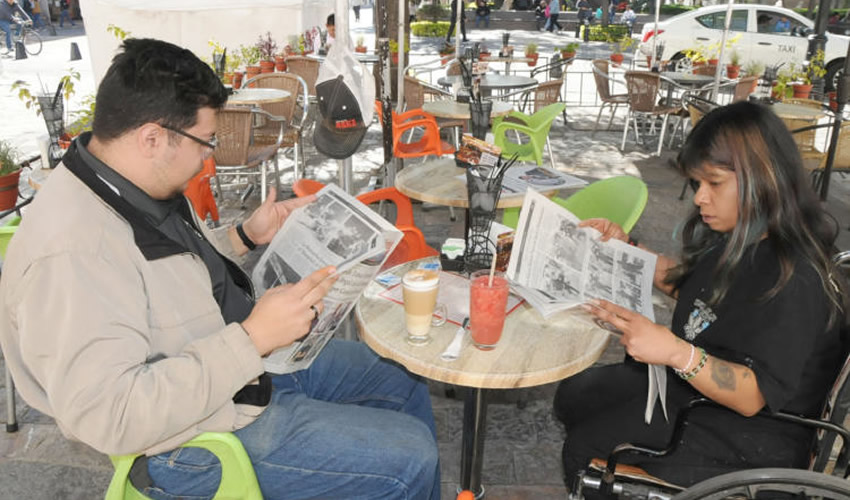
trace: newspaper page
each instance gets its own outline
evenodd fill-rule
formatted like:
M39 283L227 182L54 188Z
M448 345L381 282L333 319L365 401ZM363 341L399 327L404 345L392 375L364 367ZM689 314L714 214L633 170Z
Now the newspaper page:
M286 373L307 368L315 358L353 307L361 292L378 272L382 264L403 237L403 233L370 209L335 185L329 185L318 192L316 201L293 211L273 239L253 270L252 277L258 296L273 287L296 282L320 268L331 265L336 266L339 278L324 299L323 311L307 335L290 345L276 350L264 359L265 370L274 373Z
M507 169L503 177L501 191L502 195L511 195L525 192L530 189L537 191L551 191L586 186L588 182L577 177L544 167L528 166L514 166ZM466 174L455 177L466 184Z
M592 228L578 228L579 219L567 210L529 188L522 207L507 272L508 278L515 284L514 289L545 317L557 312L580 304L592 298L603 299L637 312L654 322L654 312L651 299L656 260L656 255L618 240L600 241L600 233ZM645 411L645 422L650 423L656 400L660 397L663 413L666 420L666 368L662 366L648 365L649 386ZM601 325L617 333L612 325Z
M545 317L557 312L580 304L592 298L604 299L640 313L652 320L654 316L651 297L656 259L655 255L617 240L600 241L599 232L591 228L578 228L579 219L562 207L529 188L522 207L507 272L508 278L518 285L517 291Z

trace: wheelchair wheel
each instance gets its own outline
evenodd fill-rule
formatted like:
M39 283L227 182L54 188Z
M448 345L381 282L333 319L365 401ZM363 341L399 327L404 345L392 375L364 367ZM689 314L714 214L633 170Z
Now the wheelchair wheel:
M31 29L26 29L22 34L22 40L27 54L35 56L41 53L43 44L41 37L37 32Z
M776 499L780 498L807 499L811 498L826 499L850 499L850 482L837 477L813 471L781 468L765 468L739 471L718 476L699 483L674 496L672 500L715 500L731 498L736 499Z

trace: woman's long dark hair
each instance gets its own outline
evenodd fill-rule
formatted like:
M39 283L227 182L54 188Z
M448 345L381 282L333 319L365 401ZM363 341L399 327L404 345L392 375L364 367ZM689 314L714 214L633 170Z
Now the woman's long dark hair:
M773 297L787 284L794 270L795 260L799 257L818 272L826 296L833 305L829 323L836 319L838 310L846 311L842 304L846 299L837 288L836 279L837 271L830 260L838 230L836 222L822 208L812 188L793 138L784 123L767 107L747 102L740 102L713 110L694 127L678 157L679 169L688 177L708 164L734 171L738 185L738 218L733 231L725 234L716 232L703 222L697 206L686 222L683 231L683 262L666 277L677 289L691 273L699 260L710 250L718 245L725 246L714 273L710 302L717 305L724 298L749 248L765 235L776 251L780 264L780 276L764 298Z

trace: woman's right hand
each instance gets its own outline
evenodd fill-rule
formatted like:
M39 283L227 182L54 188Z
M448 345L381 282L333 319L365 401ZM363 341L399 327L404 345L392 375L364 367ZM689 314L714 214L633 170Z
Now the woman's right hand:
M256 303L248 317L242 322L242 326L253 342L259 354L263 356L277 348L289 345L309 332L312 321L321 313L323 306L322 298L326 295L337 279L334 267L330 266L316 271L295 284L282 285L268 290Z
M597 230L601 233L601 241L607 241L612 238L625 242L628 242L628 236L625 232L619 225L604 218L592 218L584 220L579 223L579 227L590 227Z

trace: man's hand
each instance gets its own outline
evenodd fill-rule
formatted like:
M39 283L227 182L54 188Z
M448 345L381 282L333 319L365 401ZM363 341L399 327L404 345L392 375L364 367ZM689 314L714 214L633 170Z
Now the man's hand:
M297 208L308 204L315 200L317 196L313 195L276 202L276 189L272 186L266 199L243 224L243 229L248 237L257 245L261 245L269 243L291 213Z
M627 353L637 360L646 363L668 365L677 369L684 369L690 353L690 347L688 343L677 337L668 329L651 321L640 314L604 300L594 300L584 308L598 318L609 323L623 333L619 343L625 346Z
M601 237L601 241L607 241L612 238L625 242L628 242L628 236L619 225L604 218L591 218L580 222L578 227L590 227L602 233Z
M335 268L329 266L315 272L295 284L282 285L269 290L258 300L249 316L241 324L255 345L259 354L263 356L277 348L288 345L309 332L311 323L321 312L323 307L322 299L327 293L336 281Z

